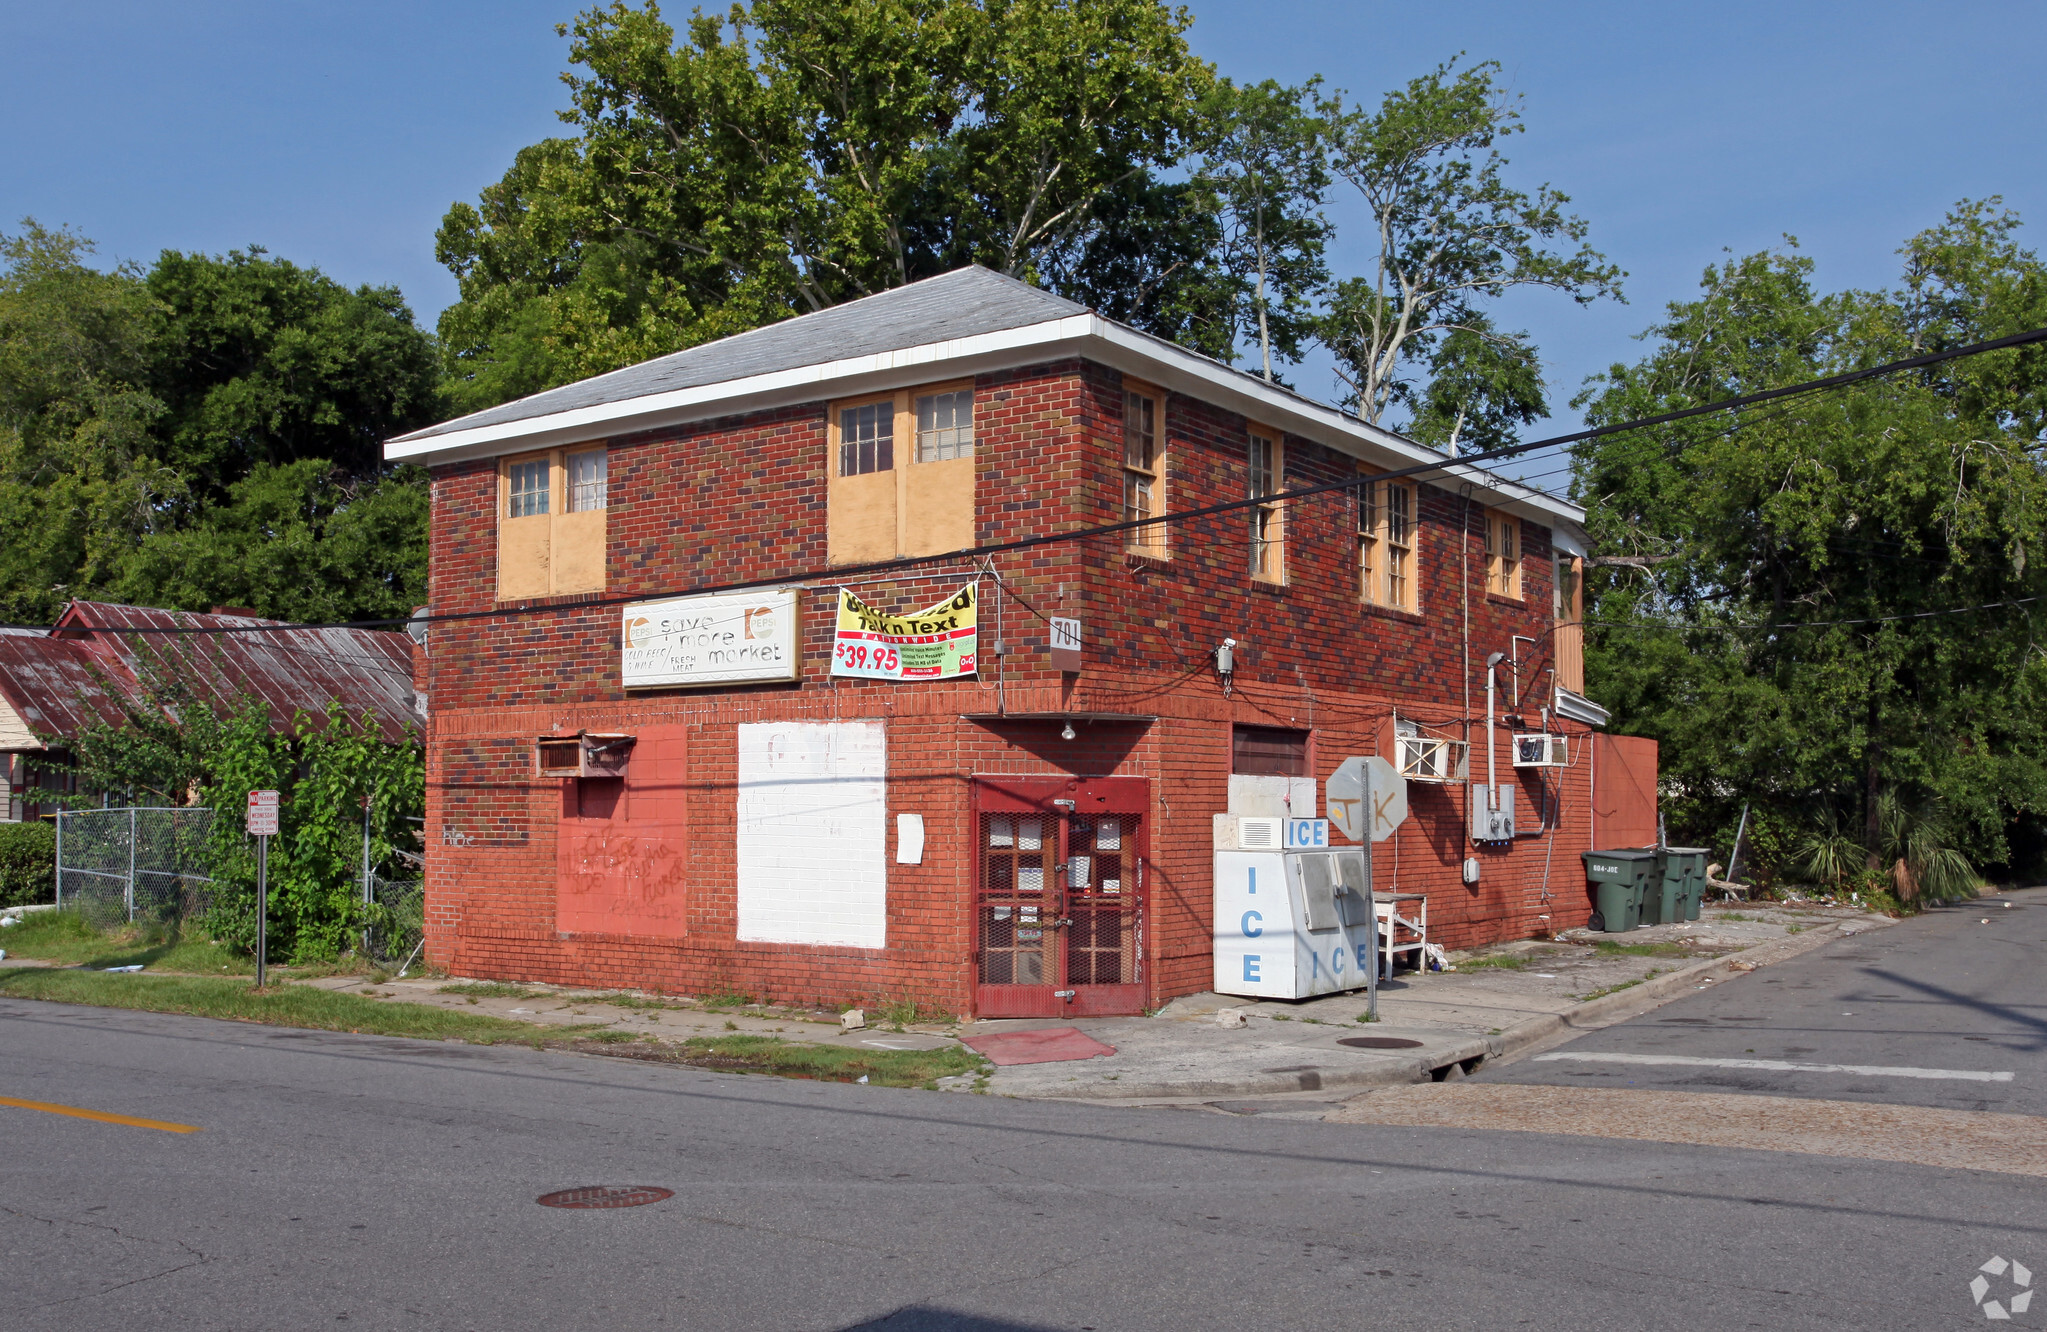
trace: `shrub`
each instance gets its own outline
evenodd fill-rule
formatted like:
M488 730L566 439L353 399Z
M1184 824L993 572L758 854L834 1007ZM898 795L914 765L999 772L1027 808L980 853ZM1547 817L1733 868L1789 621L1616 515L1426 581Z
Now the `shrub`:
M53 902L55 895L55 828L47 822L0 824L0 907Z

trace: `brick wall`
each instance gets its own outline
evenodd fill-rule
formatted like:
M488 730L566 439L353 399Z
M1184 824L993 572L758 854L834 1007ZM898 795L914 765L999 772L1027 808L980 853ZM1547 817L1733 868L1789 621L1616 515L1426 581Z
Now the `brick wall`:
M1484 594L1483 505L1451 490L1421 485L1417 543L1418 615L1363 605L1356 596L1354 499L1341 493L1294 502L1286 517L1286 586L1251 581L1248 514L1233 513L1174 527L1167 560L1131 557L1122 536L1046 546L997 558L983 584L982 675L952 684L905 685L829 677L834 579L818 578L804 598L800 681L725 689L624 694L618 682L619 610L581 597L527 604L535 613L437 624L427 661L433 725L429 761L429 956L467 974L823 1000L915 997L963 1012L972 1002L973 774L1117 775L1151 780L1148 964L1155 1000L1208 986L1210 815L1225 808L1232 724L1309 728L1318 782L1349 754L1390 753L1394 711L1453 736L1483 737L1483 657L1519 644L1528 722L1549 692L1550 548L1546 529L1524 523L1524 601ZM825 420L822 402L612 441L607 597L659 594L820 569L825 565ZM735 937L737 726L748 722L874 719L886 727L890 855L886 946L869 949L742 943ZM979 541L1005 541L1121 519L1120 376L1092 363L1067 362L984 376L975 385ZM1411 818L1376 855L1376 884L1429 893L1435 938L1454 947L1581 924L1587 911L1578 854L1589 845L1584 768L1525 778L1518 799L1526 825L1561 791L1560 835L1481 850L1465 839L1464 789L1411 786ZM437 613L493 609L497 472L488 461L435 469L432 588ZM581 729L660 735L662 794L636 792L658 765L624 780L625 808L659 811L654 832L584 809L561 782L532 776L532 737ZM1179 511L1245 496L1246 421L1176 394L1165 409L1169 508ZM942 560L854 586L865 601L896 611L932 604L979 570L967 562ZM1350 457L1288 435L1283 468L1290 487L1353 476ZM1048 668L1046 615L1083 619L1088 669L1067 677ZM894 865L895 813L923 813L928 843L923 865ZM557 915L558 880L571 871L598 885L613 906ZM1122 714L1158 720L1078 722L1076 741L1060 741L1058 720L973 721L998 714ZM1236 678L1226 698L1208 654L1226 636L1238 639ZM1467 888L1458 870L1467 854L1482 861L1481 881ZM1501 780L1513 779L1501 728ZM1502 712L1513 695L1503 666Z

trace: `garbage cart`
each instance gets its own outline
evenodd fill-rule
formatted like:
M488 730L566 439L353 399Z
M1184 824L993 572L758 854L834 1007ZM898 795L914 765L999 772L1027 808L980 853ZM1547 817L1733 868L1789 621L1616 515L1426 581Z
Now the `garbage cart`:
M1608 932L1626 932L1640 925L1645 893L1650 892L1660 866L1654 849L1627 848L1585 852L1583 857L1588 883L1596 907L1589 927Z
M1677 887L1677 905L1681 914L1669 915L1666 920L1673 923L1680 920L1695 921L1699 919L1705 887L1705 868L1711 848L1671 847L1662 849L1665 882L1675 879Z

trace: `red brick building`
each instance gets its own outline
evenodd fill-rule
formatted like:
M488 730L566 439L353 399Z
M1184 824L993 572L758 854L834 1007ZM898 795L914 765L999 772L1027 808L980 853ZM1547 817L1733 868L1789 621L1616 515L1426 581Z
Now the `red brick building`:
M1375 848L1375 887L1427 894L1433 938L1453 948L1584 924L1589 909L1578 855L1591 845L1594 705L1579 696L1577 508L1011 280L971 268L501 406L391 441L387 453L433 472L432 615L423 686L431 699L427 953L462 974L831 1002L909 998L959 1013L1133 1011L1209 987L1214 814L1319 811L1320 785L1347 755L1384 755L1453 779L1409 782L1410 817ZM1486 658L1499 653L1495 767L1520 816L1513 838L1474 843L1471 806L1486 778ZM925 617L899 651L856 635L834 656L842 587L875 612ZM1569 767L1514 768L1515 732L1565 735ZM1336 481L1341 489L1202 517L1172 518L1207 506ZM1152 526L969 556L958 552L1161 516ZM1052 621L1078 621L1080 644L1055 653ZM1422 463L1427 475L1371 480Z

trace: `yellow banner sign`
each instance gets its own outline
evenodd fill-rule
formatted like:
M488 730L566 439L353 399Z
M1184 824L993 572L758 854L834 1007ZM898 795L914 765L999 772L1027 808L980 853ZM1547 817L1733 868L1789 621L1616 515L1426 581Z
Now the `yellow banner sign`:
M841 587L831 671L832 675L901 680L935 680L974 674L977 668L977 584L970 582L949 598L917 612L904 616L889 615L867 605L850 591Z

